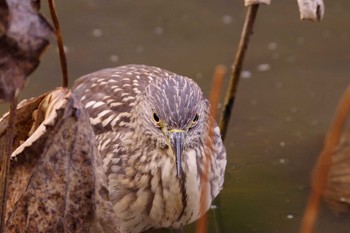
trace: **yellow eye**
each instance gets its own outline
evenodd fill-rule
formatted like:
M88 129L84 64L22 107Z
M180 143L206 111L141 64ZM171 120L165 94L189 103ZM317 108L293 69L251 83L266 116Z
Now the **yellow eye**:
M194 127L198 122L199 118L199 116L197 113L191 122L190 127L190 128Z

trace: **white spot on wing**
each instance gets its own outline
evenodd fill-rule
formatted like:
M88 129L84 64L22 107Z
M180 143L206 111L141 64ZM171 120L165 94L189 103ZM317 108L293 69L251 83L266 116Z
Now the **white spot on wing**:
M130 96L128 97L126 97L121 100L126 101L136 99L134 97Z
M100 123L100 118L94 118L90 117L90 122L92 125L96 125Z
M130 117L130 113L126 112L122 112L124 113L119 113L117 117L115 117L111 123L112 127L114 128L117 122L120 121L121 118L124 117Z
M96 101L89 101L85 106L85 108L89 108L90 107L96 103Z
M116 116L114 114L110 116L106 119L101 122L102 126L104 127L112 121L112 119Z
M95 103L92 107L93 108L97 108L105 104L104 102L99 101Z
M116 103L112 103L111 102L110 107L116 107L121 105L124 103L118 102L114 102Z
M98 118L99 116L100 118L111 112L110 110L105 110L101 112L98 114Z

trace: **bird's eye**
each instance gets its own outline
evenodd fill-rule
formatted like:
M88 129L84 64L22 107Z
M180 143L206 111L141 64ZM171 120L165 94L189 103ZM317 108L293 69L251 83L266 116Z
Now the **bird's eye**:
M153 119L155 123L156 123L159 128L160 126L160 120L159 116L155 113L153 113Z
M199 115L197 114L196 114L191 123L190 128L194 127L197 123L199 119Z
M197 123L199 119L199 115L197 114L196 114L192 121L193 123Z

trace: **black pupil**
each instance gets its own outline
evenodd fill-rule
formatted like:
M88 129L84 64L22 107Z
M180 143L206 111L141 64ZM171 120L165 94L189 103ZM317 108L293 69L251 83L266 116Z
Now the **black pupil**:
M198 114L196 114L193 120L193 122L197 122L199 118Z
M159 118L155 113L153 115L154 121L158 123L160 119Z

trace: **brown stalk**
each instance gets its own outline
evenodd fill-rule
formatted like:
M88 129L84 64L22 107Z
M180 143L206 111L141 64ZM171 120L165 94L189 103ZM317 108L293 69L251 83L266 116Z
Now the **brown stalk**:
M6 138L5 145L1 148L2 152L0 159L0 190L1 200L0 211L1 215L0 226L0 232L3 233L5 228L6 222L5 223L6 211L7 199L8 189L7 191L9 174L11 156L12 152L12 146L14 138L14 129L16 114L17 104L17 100L18 102L17 96L13 96L10 108L9 117L8 127L6 133Z
M234 61L233 65L233 69L229 83L229 87L225 99L224 106L219 124L222 138L224 140L226 135L228 123L231 116L231 112L233 107L244 59L246 51L248 47L249 41L253 31L253 28L259 5L260 4L254 4L249 6L247 12L241 36L237 52ZM223 66L217 66L215 70L212 88L210 97L211 109L211 113L215 120L217 110L216 106L217 106L219 98L219 94L226 70ZM198 221L196 227L196 233L207 233L207 215L205 212L206 201L207 183L203 182L201 186L201 206L200 213L204 214ZM208 175L208 168L210 160L210 155L205 155L207 159L205 159L205 169L204 176ZM207 144L208 148L212 148L211 140L207 140ZM208 138L213 138L213 130L210 130ZM214 121L213 123L213 119L210 123L210 129L213 129ZM202 177L202 180L206 181L208 178L206 177Z
M319 208L320 200L325 188L327 179L332 157L332 152L335 148L339 142L342 131L350 109L350 85L346 90L341 99L339 103L334 117L328 132L325 138L324 147L322 151L319 156L318 160L314 169L312 180L312 188L304 214L301 225L299 233L311 233L313 232Z
M210 148L205 154L203 174L201 178L202 183L200 193L201 191L200 206L200 214L202 217L197 221L196 230L197 233L207 233L207 221L208 217L207 216L206 209L208 186L207 184L208 180L209 165L211 161L211 157L209 154L209 152L212 147L214 133L213 128L214 130L214 120L216 116L217 112L217 108L219 100L220 94L221 89L225 74L226 74L226 67L222 65L217 65L214 72L212 87L210 96L209 100L211 105L211 114L212 118L210 119L208 137L206 141L206 148Z
M228 124L230 119L232 110L235 100L241 72L246 51L248 47L250 38L253 33L253 28L259 6L259 4L253 4L248 7L244 24L242 31L237 53L236 54L233 65L233 69L229 83L229 85L225 99L224 106L221 117L219 127L220 125L221 135L224 141L227 131Z
M62 86L66 88L67 86L68 88L68 75L67 62L64 49L63 40L61 31L60 26L57 15L56 13L54 0L48 0L50 11L50 12L55 29L56 36L57 40L57 44L59 51L60 61L61 65L63 82Z

